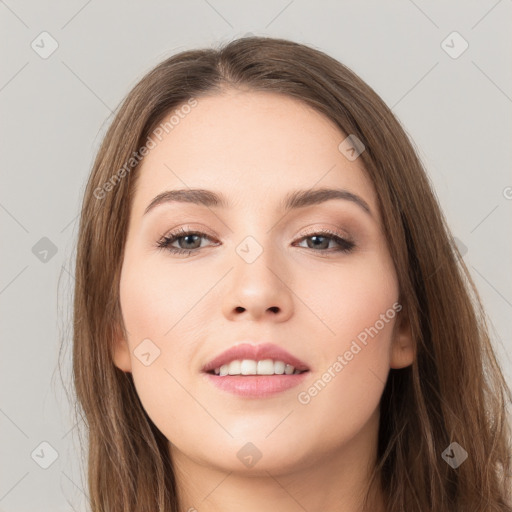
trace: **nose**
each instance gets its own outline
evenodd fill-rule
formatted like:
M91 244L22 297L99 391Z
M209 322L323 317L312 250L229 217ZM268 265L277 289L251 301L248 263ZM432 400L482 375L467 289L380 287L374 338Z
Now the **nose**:
M293 313L293 293L291 289L290 277L283 259L269 249L264 249L255 261L249 262L236 254L234 260L234 267L229 276L229 283L223 297L223 314L230 320L244 320L261 321L268 319L277 322L287 321Z

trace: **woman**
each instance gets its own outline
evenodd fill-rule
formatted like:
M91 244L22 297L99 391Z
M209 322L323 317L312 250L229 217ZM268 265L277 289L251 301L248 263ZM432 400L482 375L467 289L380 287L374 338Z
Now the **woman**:
M510 432L505 413L510 394L492 350L478 294L450 234L418 157L398 121L377 94L348 68L318 50L283 39L251 37L233 41L221 48L187 51L171 57L147 74L128 94L102 143L85 192L78 243L74 313L74 374L77 397L85 415L89 432L89 489L92 511L261 510L272 504L277 510L402 511L511 511Z

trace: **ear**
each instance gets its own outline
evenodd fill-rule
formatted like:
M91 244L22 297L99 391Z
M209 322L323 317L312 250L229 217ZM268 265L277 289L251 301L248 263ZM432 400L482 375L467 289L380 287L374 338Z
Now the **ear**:
M130 351L128 343L125 336L123 335L121 327L116 323L112 350L112 359L115 365L121 370L125 372L131 372L132 370Z
M398 314L394 328L391 348L390 367L394 369L398 369L406 367L412 364L414 360L415 350L414 342L412 338L410 323L406 308L403 308Z

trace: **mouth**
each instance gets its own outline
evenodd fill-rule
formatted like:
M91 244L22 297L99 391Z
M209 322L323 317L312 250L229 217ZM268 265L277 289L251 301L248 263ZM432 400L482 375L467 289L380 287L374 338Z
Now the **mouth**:
M255 345L246 342L234 346L220 354L202 368L202 372L209 384L222 391L248 399L265 398L290 389L302 383L311 369L304 362L278 345L267 343Z

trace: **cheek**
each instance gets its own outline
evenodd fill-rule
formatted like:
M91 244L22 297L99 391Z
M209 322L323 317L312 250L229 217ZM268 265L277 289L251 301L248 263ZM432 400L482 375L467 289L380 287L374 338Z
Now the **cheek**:
M342 425L346 431L357 432L378 406L385 384L389 370L391 344L394 324L400 307L398 303L398 288L394 269L389 260L378 257L369 257L342 268L337 273L330 272L324 276L317 274L316 283L324 283L323 292L316 295L318 311L323 311L322 321L327 328L322 328L323 335L317 341L321 347L322 359L311 380L301 390L298 400L311 415L315 411L328 411L333 425ZM331 435L337 435L334 428Z
M195 345L195 340L204 334L199 326L204 325L196 317L201 308L198 303L210 285L206 286L209 281L207 274L203 280L196 271L193 277L183 271L171 270L164 265L151 264L133 257L124 261L120 285L120 299L124 322L127 330L134 383L143 407L156 425L171 438L185 435L183 418L183 414L192 415L194 403L187 391L190 386L186 380ZM199 415L200 411L194 410L194 414Z
M390 326L397 313L393 309L387 316L386 313L398 299L399 293L395 270L389 257L384 257L383 252L375 252L349 261L335 269L326 267L323 273L321 268L315 271L315 279L303 282L305 293L313 305L313 309L319 311L325 326L323 337L329 345L341 350L345 342L354 338L378 322L377 329L382 332L381 338L389 338ZM384 324L380 319L384 314Z
M149 337L164 343L172 337L181 327L180 322L188 316L196 304L207 292L208 275L201 277L201 270L195 271L193 276L176 266L172 269L164 265L141 260L140 262L134 258L125 262L121 278L120 293L123 317L129 333L132 344L141 339Z

